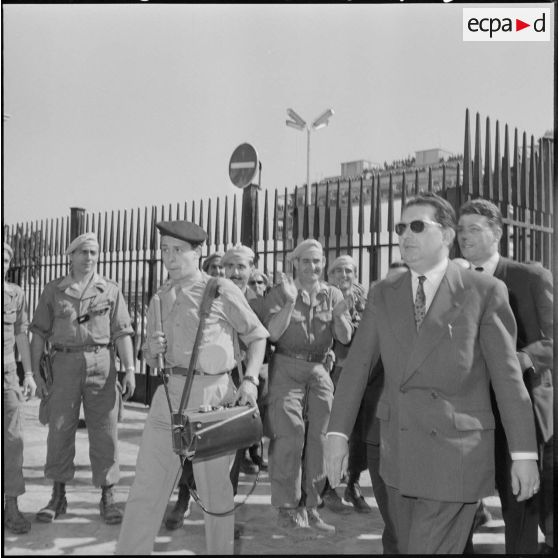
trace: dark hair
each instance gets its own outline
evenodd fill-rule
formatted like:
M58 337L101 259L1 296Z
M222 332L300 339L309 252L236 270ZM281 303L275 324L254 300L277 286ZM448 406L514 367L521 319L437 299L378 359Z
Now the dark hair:
M403 208L403 210L415 205L431 205L435 210L434 219L445 228L450 228L455 230L456 226L456 218L454 209L448 201L436 194L432 193L423 193L408 200Z
M480 215L486 217L491 227L495 226L502 228L503 224L501 212L496 205L489 201L484 199L479 198L477 199L471 200L462 205L459 211L459 216L463 215L472 214Z

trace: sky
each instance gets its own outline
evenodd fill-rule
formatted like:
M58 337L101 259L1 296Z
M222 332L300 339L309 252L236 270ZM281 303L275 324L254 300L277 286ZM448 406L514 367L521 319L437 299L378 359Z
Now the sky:
M328 108L335 110L328 127L311 132L310 180L340 175L341 163L361 159L381 163L404 158L418 150L437 147L462 154L465 109L485 117L539 137L553 127L553 42L463 42L462 32L462 4L413 4L235 5L145 4L4 4L2 8L3 65L3 113L10 116L3 123L3 221L8 224L68 215L73 205L95 212L184 202L242 193L229 180L228 165L232 151L244 141L255 146L262 164L262 188L290 188L306 182L306 134L284 125L289 107L310 122Z

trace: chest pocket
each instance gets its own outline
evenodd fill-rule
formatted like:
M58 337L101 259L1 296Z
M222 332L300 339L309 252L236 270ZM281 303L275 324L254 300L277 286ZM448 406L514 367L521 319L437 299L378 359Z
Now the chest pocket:
M332 321L332 314L331 301L330 296L324 293L320 298L319 302L315 309L314 316L319 320L324 323L328 323Z
M108 315L110 313L111 305L110 301L106 300L93 305L89 309L89 313L92 318L102 316Z
M57 305L55 311L55 318L65 319L69 318L74 312L74 308L71 302L64 300L60 300Z
M332 320L332 312L329 310L320 310L322 311L318 311L315 313L315 317L319 320L325 323L331 322Z

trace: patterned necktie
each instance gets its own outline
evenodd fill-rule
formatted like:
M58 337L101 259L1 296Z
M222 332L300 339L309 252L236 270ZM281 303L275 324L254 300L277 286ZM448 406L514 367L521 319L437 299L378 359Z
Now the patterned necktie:
M484 270L485 269L481 266L477 266L479 267L475 267L475 270L479 272L483 272Z
M414 303L414 311L416 327L418 332L426 313L426 299L423 284L426 279L427 278L422 275L418 277L418 286Z

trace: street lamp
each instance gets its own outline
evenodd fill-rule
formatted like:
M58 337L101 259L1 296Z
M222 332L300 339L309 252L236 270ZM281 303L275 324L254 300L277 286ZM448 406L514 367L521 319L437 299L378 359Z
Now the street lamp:
M333 109L328 109L315 119L309 127L305 120L296 113L292 108L287 109L287 113L291 120L286 120L286 125L302 132L305 128L307 132L307 188L310 188L310 136L311 130L317 130L326 126L329 124L329 120L334 113Z

